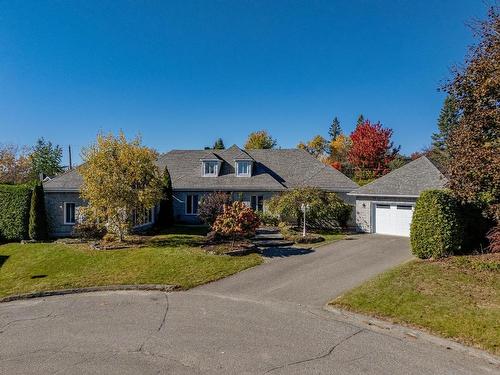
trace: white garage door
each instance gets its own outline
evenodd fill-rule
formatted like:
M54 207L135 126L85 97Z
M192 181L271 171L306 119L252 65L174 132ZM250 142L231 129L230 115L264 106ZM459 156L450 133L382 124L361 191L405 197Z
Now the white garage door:
M410 236L410 227L413 211L413 206L409 204L375 204L375 233L392 235L403 236Z

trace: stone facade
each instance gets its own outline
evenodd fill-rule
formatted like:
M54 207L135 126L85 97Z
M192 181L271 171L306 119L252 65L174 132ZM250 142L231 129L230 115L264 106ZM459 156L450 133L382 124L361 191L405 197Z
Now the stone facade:
M76 208L86 205L86 202L79 197L79 193L73 192L45 192L45 201L47 216L49 227L49 234L54 237L67 237L72 235L73 225L64 223L64 203L75 203Z
M373 222L374 210L374 205L381 202L388 203L405 203L414 205L416 201L416 198L396 198L392 197L366 196L357 196L355 200L355 207L356 229L361 232L372 233L374 232Z
M72 235L73 225L64 223L64 203L75 203L76 208L86 205L86 202L80 198L78 193L74 192L49 192L45 191L45 200L49 226L49 232L52 237L67 237ZM201 224L201 221L197 215L190 215L186 213L186 201L188 195L198 195L200 201L204 194L208 194L211 191L175 191L174 194L173 204L174 218L176 222L190 224ZM268 191L244 191L240 192L231 192L232 200L241 200L249 206L251 205L251 195L263 196L263 211L267 212L267 205L270 198L279 193ZM342 193L337 193L342 199L353 206L353 212L350 226L354 225L355 209L354 211L355 197ZM154 217L156 218L158 211L158 207L156 207Z

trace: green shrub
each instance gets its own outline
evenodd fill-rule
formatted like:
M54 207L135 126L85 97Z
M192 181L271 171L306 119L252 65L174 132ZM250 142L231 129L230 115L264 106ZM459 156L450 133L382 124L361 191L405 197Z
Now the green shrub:
M290 190L275 196L270 200L268 206L270 213L279 217L281 221L300 226L303 218L303 214L301 210L301 205L306 203L309 207L306 214L306 224L309 229L336 229L345 227L350 217L353 208L347 204L334 193L330 193L316 188L298 188Z
M279 217L276 216L266 212L256 212L256 213L260 219L262 225L269 226L277 226L279 223Z
M413 255L423 259L430 258L438 258L448 256L461 251L463 242L463 224L460 218L459 209L457 202L449 192L440 190L429 190L422 193L417 201L414 212L410 230L410 238Z
M167 167L166 166L163 174L162 185L162 198L159 204L159 210L158 215L155 226L159 229L163 229L171 226L174 224L173 205L173 192L171 178Z
M74 225L73 229L72 234L76 237L87 240L101 240L106 234L106 229L103 225L99 225L91 222L83 221L84 222L79 222Z
M48 232L47 219L45 207L44 194L43 186L41 184L37 184L33 189L31 199L29 219L29 237L33 240L46 240L48 237Z
M2 238L6 241L12 241L24 239L28 239L29 233L28 227L29 221L30 204L32 191L31 187L24 185L0 185L0 238Z

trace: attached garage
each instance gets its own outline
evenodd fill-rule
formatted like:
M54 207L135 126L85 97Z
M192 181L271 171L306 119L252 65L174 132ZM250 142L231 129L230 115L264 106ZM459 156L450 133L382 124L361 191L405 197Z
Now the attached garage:
M444 188L447 180L435 164L423 156L388 174L350 193L356 200L356 226L359 231L370 233L408 237L410 233L410 226L416 201L422 191L432 189L440 189Z
M401 236L409 236L410 232L410 226L414 207L413 204L393 203L395 204L387 203L374 203L374 233Z

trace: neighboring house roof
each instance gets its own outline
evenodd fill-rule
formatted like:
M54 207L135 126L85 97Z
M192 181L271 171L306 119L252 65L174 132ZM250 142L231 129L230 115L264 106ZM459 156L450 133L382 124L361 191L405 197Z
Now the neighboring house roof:
M376 180L349 193L349 195L361 196L418 197L422 191L430 189L440 189L444 188L447 181L446 177L439 170L427 157L423 156L381 177Z
M281 191L291 188L311 186L329 191L348 192L359 186L340 172L331 167L324 164L303 150L293 149L242 150L234 145L226 150L174 150L160 156L157 164L162 171L167 165L174 190L207 191L213 190L250 191ZM44 183L44 190L49 191L78 191L83 181L75 168ZM216 159L222 161L220 174L216 177L202 177L201 172L201 160ZM251 177L237 177L235 173L235 166L236 160L252 160L254 165Z
M67 171L53 178L43 182L43 186L45 191L70 192L78 192L83 181L81 176L76 169L67 170Z

